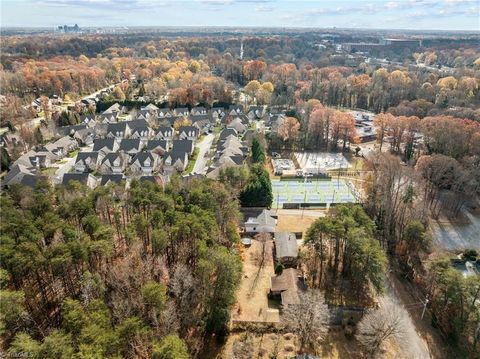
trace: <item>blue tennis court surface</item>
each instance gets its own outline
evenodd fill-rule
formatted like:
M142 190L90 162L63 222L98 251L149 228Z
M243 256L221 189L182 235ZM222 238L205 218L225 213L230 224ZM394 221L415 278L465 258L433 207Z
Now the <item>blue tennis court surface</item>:
M306 182L303 180L272 180L273 201L272 208L282 208L284 204L288 203L295 204L299 204L303 203L310 204L324 205L328 203L352 203L357 201L351 189L350 184L343 180L329 179L331 180L309 180Z

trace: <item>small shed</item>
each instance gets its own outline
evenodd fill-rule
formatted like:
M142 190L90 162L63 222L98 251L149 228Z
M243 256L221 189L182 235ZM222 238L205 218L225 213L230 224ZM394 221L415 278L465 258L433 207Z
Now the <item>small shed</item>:
M295 266L297 261L298 253L298 249L296 237L295 233L287 232L275 232L275 257L277 261L285 266Z

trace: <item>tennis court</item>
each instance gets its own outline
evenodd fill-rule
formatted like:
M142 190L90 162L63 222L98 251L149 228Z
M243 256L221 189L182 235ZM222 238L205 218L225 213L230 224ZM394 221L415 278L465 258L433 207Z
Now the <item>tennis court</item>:
M338 179L318 180L273 180L272 181L273 201L272 208L281 208L298 205L300 207L305 206L309 207L320 206L325 206L340 203L352 203L357 201L351 189L351 184L342 179Z

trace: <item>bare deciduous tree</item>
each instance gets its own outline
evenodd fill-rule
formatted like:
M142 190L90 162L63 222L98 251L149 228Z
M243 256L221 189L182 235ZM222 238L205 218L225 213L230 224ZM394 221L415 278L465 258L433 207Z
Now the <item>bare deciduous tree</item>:
M267 254L271 252L267 249L272 248L268 244L271 240L271 233L259 233L254 237L260 244L260 252L254 254L253 260L255 261L258 268L251 286L249 292L249 296L252 295L255 289L261 272L265 265Z
M252 358L253 356L254 349L254 345L252 337L249 333L245 333L245 334L241 336L239 340L235 341L232 346L232 358L235 359L245 359Z
M198 302L201 301L201 293L199 293L197 286L198 284L193 277L189 268L179 264L176 267L170 283L172 293L174 294L176 301L177 315L180 321L180 329L182 332L187 330L187 328L197 319L197 314L195 309L198 305Z
M255 259L259 268L260 269L264 267L267 253L267 244L272 238L270 233L258 233L255 237L256 240L260 243L261 247L260 253L257 253Z
M316 340L324 338L328 332L329 322L329 312L328 307L323 298L318 292L312 290L304 293L299 293L300 300L299 304L291 304L285 307L283 310L282 316L288 329L295 333L299 342L301 349L307 346L314 344Z
M358 325L357 339L371 357L374 357L382 348L382 347L388 340L393 338L399 341L403 340L406 334L406 320L408 313L404 308L390 299L384 298L381 302L379 308L368 312L362 319Z

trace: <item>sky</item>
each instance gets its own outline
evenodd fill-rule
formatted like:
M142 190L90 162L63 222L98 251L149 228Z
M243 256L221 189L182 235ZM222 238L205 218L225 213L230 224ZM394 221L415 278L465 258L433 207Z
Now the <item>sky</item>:
M394 1L374 0L340 0L334 1L312 0L0 0L1 21L0 26L52 27L65 24L72 25L76 23L81 27L122 26L201 26L294 27L392 29L436 30L469 30L480 31L480 0L398 0Z

